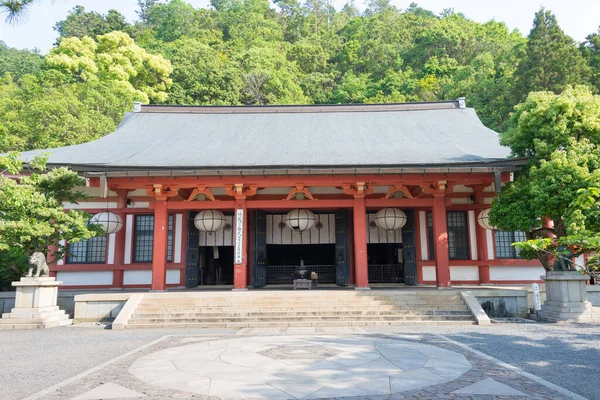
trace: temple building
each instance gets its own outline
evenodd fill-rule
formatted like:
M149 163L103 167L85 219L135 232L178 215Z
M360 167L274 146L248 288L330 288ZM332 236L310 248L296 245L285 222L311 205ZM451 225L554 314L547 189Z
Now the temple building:
M86 177L89 198L77 204L65 204L65 209L84 209L100 218L108 218L109 234L78 243L67 243L67 256L51 264L51 274L64 283L62 288L149 288L160 291L168 288L225 285L240 289L292 283L292 276L299 266L317 274L319 283L367 289L373 284L435 285L537 283L544 271L539 262L522 260L511 243L525 238L522 233L486 229L486 211L499 190L527 160L508 157L509 150L499 145L498 134L484 126L470 107L461 99L442 102L374 105L319 105L236 107L136 105L133 113L127 113L114 133L85 144L22 153L25 161L42 152L51 152L48 167L67 166Z

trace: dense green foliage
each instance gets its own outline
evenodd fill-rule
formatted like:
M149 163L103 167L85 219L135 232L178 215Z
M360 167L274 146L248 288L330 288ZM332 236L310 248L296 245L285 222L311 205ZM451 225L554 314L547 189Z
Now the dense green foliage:
M568 89L558 95L548 92L532 92L526 101L518 106L511 118L511 126L501 137L501 142L511 148L514 156L530 158L529 163L513 182L506 185L499 196L495 198L490 216L490 222L505 230L519 230L527 233L529 241L518 245L522 256L529 259L538 258L548 270L554 268L547 255L559 256L559 245L569 245L575 255L600 250L600 96L594 95L585 87L580 86ZM553 227L542 227L541 215L553 222Z
M600 91L600 39L598 34L589 35L586 42L578 45L562 31L552 13L543 9L534 15L533 28L527 38L500 22L477 23L448 9L438 16L414 4L404 10L395 9L387 0L370 0L362 13L350 2L337 12L328 1L266 0L212 0L209 8L197 9L183 0L138 0L138 20L129 24L117 10L111 10L105 15L76 6L65 19L54 25L58 35L55 47L44 58L36 53L14 50L0 44L0 151L21 150L85 142L112 131L135 99L145 102L193 105L371 103L448 100L464 96L488 127L500 131L507 130L509 116L516 104L525 100L530 91L546 90L558 93L569 85L584 84ZM32 1L11 1L26 6Z
M65 168L59 168L41 174L34 171L44 170L45 162L43 158L37 158L30 163L31 170L26 172L18 181L11 176L23 173L23 164L18 154L14 152L0 158L0 290L10 289L10 282L18 279L26 269L29 256L36 251L47 253L49 246L54 245L58 247L53 257L59 257L66 249L60 244L61 240L74 242L90 238L101 232L97 225L87 225L90 215L80 210L63 211L63 201L76 202L86 197L82 192L70 190L72 188L85 185L85 180L76 173Z

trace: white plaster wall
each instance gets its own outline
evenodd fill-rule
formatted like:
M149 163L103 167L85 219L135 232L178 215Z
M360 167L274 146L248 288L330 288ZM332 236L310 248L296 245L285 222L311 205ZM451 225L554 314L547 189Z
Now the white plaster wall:
M424 266L423 265L422 270L423 281L435 281L436 279L436 271L434 266Z
M453 205L457 205L472 204L472 201L468 198L451 198L451 204Z
M116 208L118 204L114 201L109 201L108 203L105 201L98 201L96 202L79 202L78 204L66 202L63 203L63 207L67 209L95 209Z
M166 271L166 284L180 284L180 280L181 274L179 269L171 269Z
M468 220L469 234L468 236L470 244L471 260L477 260L478 258L477 239L476 232L475 211L469 209L468 214Z
M126 285L138 285L142 284L147 285L151 284L152 280L152 270L126 270L124 272L123 283Z
M152 282L152 270L130 270L128 271L124 271L124 275L123 282L126 285L150 285ZM168 269L166 273L166 284L180 284L180 269Z
M451 281L479 281L479 270L477 266L450 266L450 277Z
M427 222L426 211L419 211L419 220L420 234L421 260L429 260L429 256L427 236Z
M464 185L455 185L453 188L453 192L458 193L473 193L473 189L471 187Z
M183 233L182 229L183 225L183 214L175 214L175 227L174 238L173 261L175 263L180 263L182 254L182 245Z
M62 281L64 286L87 285L112 285L113 281L113 271L82 271L78 272L72 271L61 271L57 273L57 281Z
M145 209L149 208L149 205L150 203L146 201L133 201L130 206L127 207L130 208L136 208Z
M493 282L494 280L505 281L511 281L534 280L540 280L540 276L546 275L543 267L539 266L490 266L490 278Z
M487 248L488 258L489 260L493 260L495 259L494 242L494 234L492 230L490 230L486 229L486 236Z
M107 260L107 264L115 264L115 233L113 233L108 236L108 249Z
M124 261L124 264L131 264L132 251L133 221L133 215L129 214L130 215L126 215L125 226L126 233L125 236Z

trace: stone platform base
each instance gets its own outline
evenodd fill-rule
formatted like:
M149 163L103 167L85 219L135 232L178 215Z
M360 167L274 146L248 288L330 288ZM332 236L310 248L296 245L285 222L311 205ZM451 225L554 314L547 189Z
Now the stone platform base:
M10 313L4 313L0 321L0 330L49 328L59 326L71 325L72 321L66 313L57 306L57 288L62 282L56 281L55 278L47 277L33 278L22 278L17 282L13 282L13 286L17 287L15 298L15 306Z
M547 299L542 306L542 320L548 322L559 322L563 323L576 322L594 322L594 318L592 308L592 303L588 301L586 286L586 281L590 278L575 271L549 271L545 277Z
M562 302L546 301L542 307L542 320L548 322L560 322L564 323L575 322L594 322L594 316L591 302Z

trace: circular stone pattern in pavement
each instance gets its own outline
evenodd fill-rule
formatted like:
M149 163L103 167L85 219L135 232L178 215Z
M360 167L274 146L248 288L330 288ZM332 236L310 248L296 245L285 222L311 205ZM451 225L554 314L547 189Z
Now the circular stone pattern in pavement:
M388 338L343 336L267 336L212 340L199 340L188 344L159 351L137 359L128 371L146 383L160 387L227 399L241 398L298 399L376 395L398 393L444 383L456 379L472 367L468 360L462 355L445 349L417 342Z

